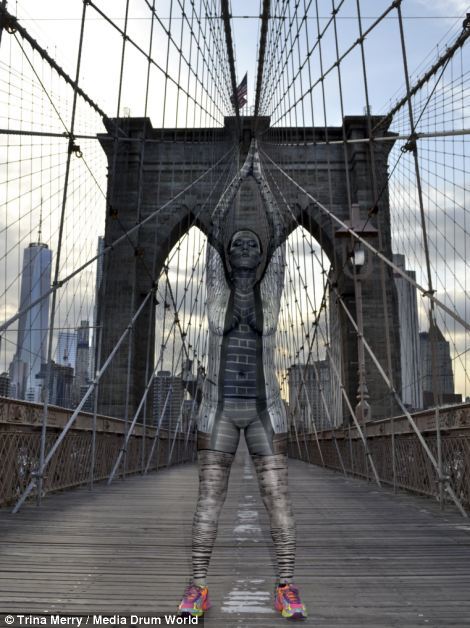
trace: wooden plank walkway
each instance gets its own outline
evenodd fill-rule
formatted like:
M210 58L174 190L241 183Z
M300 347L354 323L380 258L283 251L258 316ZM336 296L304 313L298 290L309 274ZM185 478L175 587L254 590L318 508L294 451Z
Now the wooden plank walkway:
M428 499L404 495L395 496L361 480L346 479L339 474L295 461L290 461L290 480L298 531L297 581L311 615L304 625L329 628L389 627L411 628L420 626L469 628L470 624L470 523L453 512L440 513L436 503ZM0 613L15 612L111 613L174 612L190 572L190 535L197 483L196 465L184 465L144 477L132 477L108 487L99 485L92 494L85 488L47 497L41 510L31 505L16 515L0 511ZM210 587L213 607L206 615L205 626L270 627L285 625L286 621L272 611L271 598L274 582L273 553L265 514L247 451L241 447L233 469L210 571ZM245 609L240 613L238 599L245 601Z

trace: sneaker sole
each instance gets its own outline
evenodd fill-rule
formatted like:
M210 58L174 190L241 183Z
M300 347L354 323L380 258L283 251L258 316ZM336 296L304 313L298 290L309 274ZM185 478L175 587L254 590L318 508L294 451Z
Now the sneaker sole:
M289 620L300 621L305 620L308 616L301 611L298 612L294 612L293 614L286 614L282 613L283 617Z
M204 612L203 610L199 611L191 610L192 609L189 609L185 610L179 610L178 612L178 616L183 617L199 617L203 616Z
M306 612L302 610L292 611L286 611L285 609L279 608L278 609L277 604L275 608L284 618L289 619L298 620L302 620L307 618L307 614Z
M194 616L195 617L199 617L203 616L205 612L211 608L211 605L207 606L201 610L191 609L178 609L178 615L182 617L186 617L184 616L190 617Z

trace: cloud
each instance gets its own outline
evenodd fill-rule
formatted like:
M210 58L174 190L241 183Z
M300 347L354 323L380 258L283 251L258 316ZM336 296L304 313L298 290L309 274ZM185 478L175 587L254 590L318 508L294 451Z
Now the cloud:
M445 16L449 16L451 12L461 13L463 14L470 9L470 3L466 0L435 0L430 4L429 0L416 0L417 4L421 5L426 9L441 13Z

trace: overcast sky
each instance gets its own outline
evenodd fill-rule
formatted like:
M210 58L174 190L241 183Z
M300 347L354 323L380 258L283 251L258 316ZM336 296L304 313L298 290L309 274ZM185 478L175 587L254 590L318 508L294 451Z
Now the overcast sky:
M412 76L422 68L422 64L431 59L439 48L443 50L450 37L461 28L462 17L470 4L463 0L403 0L402 7L405 23L409 68ZM30 32L55 56L70 74L74 76L82 6L81 0L70 0L65 3L61 0L20 0L7 3L11 11L16 12ZM84 51L81 74L81 81L89 94L111 115L115 112L118 85L121 36L90 7L88 11L84 39ZM390 17L366 40L366 53L373 111L384 111L393 97L403 89L403 75L396 12L391 12ZM260 20L255 17L259 14L258 4L244 0L232 0L232 24L238 76L239 81L247 71L249 81L248 106L254 105L254 87L256 79L256 62ZM132 115L142 115L146 77L146 60L129 46L122 106L130 109ZM128 34L146 50L149 42L151 21L145 0L130 0ZM356 39L358 34L356 0L345 0L338 15L339 45L342 51ZM346 104L348 113L362 113L362 95L358 89L348 89L356 82L360 66L354 65L354 71L344 73ZM391 3L382 0L360 0L364 31ZM126 0L99 0L95 3L119 26L123 26ZM154 43L152 51L155 59L163 64L166 57L166 41L154 22ZM155 5L164 25L169 26L170 0L161 0ZM331 0L321 0L319 4L320 29L331 16ZM172 24L175 39L179 42L180 4L174 1ZM160 125L162 112L156 101L149 105L149 113L155 127ZM324 62L326 68L335 55L333 46L324 42ZM311 44L316 39L316 20L308 19L308 26ZM309 15L314 16L314 2L305 2L310 6ZM170 65L178 61L175 54L170 60ZM186 11L190 13L191 4L186 1ZM333 109L337 109L337 104L331 102Z
M190 34L182 29L180 2L161 0L155 4L162 24L153 23L152 59L163 68L168 64L168 72L203 103L207 111L199 109L168 82L164 108L165 79L162 72L154 66L149 77L147 109L144 105L147 83L147 59L129 44L126 48L121 101L118 112L118 98L122 36L92 8L88 6L79 84L108 115L149 116L154 127L192 124L212 125L221 123L223 115L212 106L172 46L168 52L164 29L171 26L173 36L188 56L191 46ZM7 319L18 307L19 282L15 278L21 265L22 250L38 227L41 203L43 216L43 239L56 251L65 152L64 141L28 142L28 146L10 141L7 147L3 136L2 181L2 203L8 199L7 210L2 216L2 273L9 288L2 299L2 314ZM73 201L68 204L61 277L94 254L98 234L103 233L104 220L105 158L96 142L83 140L81 144L84 159L73 163L71 182ZM29 68L28 63L11 35L4 33L0 50L1 69L3 74L2 101L13 103L2 118L2 126L10 128L36 128L63 133L64 126ZM409 66L412 80L421 74L459 31L469 3L462 0L404 0L402 4ZM81 0L9 0L8 8L72 77L75 73L82 4ZM396 99L404 93L403 66L395 11L366 40L365 49L372 113L385 113ZM248 113L254 103L257 49L260 25L258 4L244 0L232 0L232 23L238 80L248 71ZM79 282L63 291L59 321L65 328L92 316L93 276L90 269ZM342 76L344 108L346 114L363 114L365 105L359 51L345 61ZM147 52L149 48L152 23L145 0L129 0L128 35ZM70 119L71 91L44 69L39 59L30 55L53 102L67 125ZM357 0L345 0L337 17L339 54L358 38ZM467 228L455 231L457 253L447 248L444 255L434 252L436 271L443 278L442 256L454 271L468 245ZM332 72L326 82L327 124L338 125L341 119L336 75ZM96 5L122 29L124 22L126 0L96 0ZM391 3L381 0L360 0L364 31ZM76 130L93 135L102 130L98 116L81 104ZM323 41L324 70L336 60L335 42L330 28ZM328 0L319 0L319 28L323 27L331 16L332 3ZM467 313L467 297L454 281L452 298L461 312ZM437 205L464 213L458 224L466 219L466 201L463 197L457 205L444 200ZM2 348L2 368L7 367L14 346L12 337ZM398 208L402 202L404 211L409 210L410 195L403 195L397 188L393 195ZM462 330L453 330L458 352L466 348L466 337ZM308 19L307 29L310 45L316 40L317 20ZM424 260L416 251L408 262L418 271ZM318 108L317 124L322 124L319 89L314 94L314 106ZM456 374L460 393L467 390L461 367ZM428 195L435 199L442 191L429 176L426 189L434 182L434 188ZM209 94L213 93L211 79L205 74L204 82ZM211 20L211 26L223 34L220 20ZM308 110L298 124L312 122ZM315 2L307 2L313 19ZM404 166L400 165L396 172L405 177ZM211 27L203 22L201 26L206 34ZM190 14L191 2L185 0L186 11ZM193 48L192 67L198 60ZM444 172L446 164L439 163L438 170ZM465 276L466 262L458 273ZM92 215L88 210L91 204L96 209ZM31 159L36 150L36 162Z

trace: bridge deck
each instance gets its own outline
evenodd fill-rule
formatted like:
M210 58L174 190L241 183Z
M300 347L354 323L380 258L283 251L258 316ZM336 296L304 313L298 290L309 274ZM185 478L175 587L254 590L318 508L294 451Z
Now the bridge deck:
M298 530L297 580L310 612L308 623L317 627L362 627L468 626L470 621L470 525L455 513L441 513L431 500L377 490L376 486L291 460L290 479ZM91 494L85 489L48 497L40 511L30 505L16 516L0 512L0 612L129 613L174 611L190 571L190 534L197 482L195 465L184 465L156 474L119 481L110 487L100 486ZM278 626L286 623L272 611L270 598L274 581L272 553L265 512L259 497L249 458L242 449L234 466L210 571L210 585L213 607L206 617L205 626ZM242 613L237 605L240 598L246 602Z

